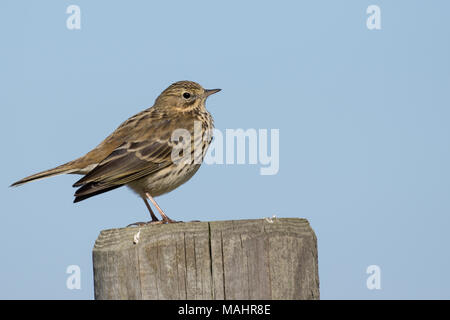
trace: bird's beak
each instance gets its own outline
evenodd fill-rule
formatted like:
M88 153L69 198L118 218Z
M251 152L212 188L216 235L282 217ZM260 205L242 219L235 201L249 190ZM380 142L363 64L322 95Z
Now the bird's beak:
M209 96L218 92L222 90L220 89L205 89L205 93L204 94L206 99Z

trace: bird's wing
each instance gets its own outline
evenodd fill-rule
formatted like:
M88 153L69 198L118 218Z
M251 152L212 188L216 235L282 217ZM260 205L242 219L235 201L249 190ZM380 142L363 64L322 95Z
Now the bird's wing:
M76 187L80 187L75 194L76 197L75 202L81 201L91 196L113 189L150 174L158 171L168 166L172 163L171 155L173 147L173 143L169 140L149 139L126 142L117 148L91 171L72 186Z

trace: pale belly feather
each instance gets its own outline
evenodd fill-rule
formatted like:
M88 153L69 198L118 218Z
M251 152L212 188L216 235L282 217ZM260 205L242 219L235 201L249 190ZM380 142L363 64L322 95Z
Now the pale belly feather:
M155 197L169 192L178 187L187 181L197 172L200 167L200 164L195 164L187 167L183 165L178 166L175 168L170 166L161 170L156 173L139 179L128 184L131 189L142 197L144 197L147 192L153 197Z

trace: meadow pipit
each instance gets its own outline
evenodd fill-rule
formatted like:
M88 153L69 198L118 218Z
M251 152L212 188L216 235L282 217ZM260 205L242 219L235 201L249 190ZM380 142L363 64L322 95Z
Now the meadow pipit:
M124 122L111 134L95 148L82 157L52 169L35 174L14 183L10 186L17 186L35 180L65 173L85 175L72 186L77 188L74 202L78 202L94 196L117 188L126 185L136 192L144 201L150 213L152 219L151 223L170 223L175 221L170 219L161 209L153 198L171 191L190 179L200 167L201 162L194 160L195 148L200 148L203 156L211 141L211 131L213 127L213 119L205 107L207 97L221 90L219 89L207 90L195 82L187 81L180 81L171 85L158 96L153 106L135 115ZM201 138L194 139L190 147L192 161L173 161L172 152L175 148L178 141L172 141L172 133L177 129L184 129L194 137L194 128L201 128ZM148 198L162 215L162 221L158 220L147 201Z

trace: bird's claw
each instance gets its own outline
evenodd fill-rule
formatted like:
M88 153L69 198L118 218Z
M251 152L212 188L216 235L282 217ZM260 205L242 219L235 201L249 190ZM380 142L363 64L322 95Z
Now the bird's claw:
M181 223L184 221L177 221L175 220L169 219L167 220L162 220L143 222L137 222L127 225L127 227L139 227L147 225L153 225L168 224L177 223Z
M148 225L153 225L162 224L165 222L161 220L159 220L157 221L140 222L137 222L127 225L127 227L131 227L135 226L138 227Z

